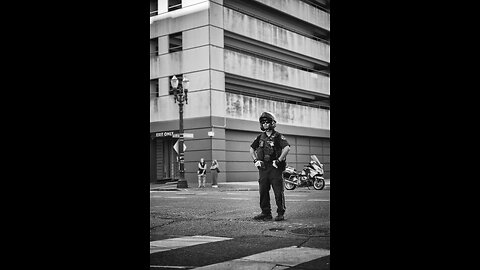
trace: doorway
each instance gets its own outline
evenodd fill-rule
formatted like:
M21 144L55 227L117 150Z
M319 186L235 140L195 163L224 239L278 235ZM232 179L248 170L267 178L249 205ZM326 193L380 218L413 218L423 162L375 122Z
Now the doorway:
M176 179L178 174L178 170L177 165L178 165L176 152L174 151L173 146L177 139L166 138L157 138L156 147L156 176L157 180L166 181Z

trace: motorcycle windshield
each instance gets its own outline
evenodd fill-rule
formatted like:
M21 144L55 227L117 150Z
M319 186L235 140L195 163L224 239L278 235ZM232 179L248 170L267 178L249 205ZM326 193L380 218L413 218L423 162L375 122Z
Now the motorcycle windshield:
M322 167L317 165L318 164L315 164L313 165L316 171L317 173L318 171L318 173L323 175L324 172Z
M319 166L321 164L317 157L315 156L317 155L311 155L311 159L317 163Z
M316 170L320 173L323 174L323 170L322 165L316 156L317 155L311 155L311 159L316 163L312 164L312 165L315 169Z

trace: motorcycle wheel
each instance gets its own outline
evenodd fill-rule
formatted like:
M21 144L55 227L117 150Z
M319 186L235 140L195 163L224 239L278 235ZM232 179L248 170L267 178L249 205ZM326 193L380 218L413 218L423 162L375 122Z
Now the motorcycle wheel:
M296 188L296 185L291 183L286 182L286 180L291 179L289 178L293 178L295 177L291 177L290 174L286 174L284 173L283 172L282 177L284 181L284 185L285 189L290 190L292 190Z
M325 183L324 179L316 177L313 184L314 189L319 190L320 190L324 189L325 185Z
M286 180L285 182L285 178L284 176L283 181L284 185L283 183L284 187L285 185L285 189L290 190L294 190L297 186L297 185L290 183L289 184Z
M285 189L289 190L293 190L297 187L296 186L295 184L288 183L286 182L284 183Z

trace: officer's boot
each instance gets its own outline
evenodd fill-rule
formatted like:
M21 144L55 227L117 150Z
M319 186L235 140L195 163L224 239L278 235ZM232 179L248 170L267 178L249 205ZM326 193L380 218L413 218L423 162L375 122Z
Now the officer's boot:
M263 213L262 211L262 213L253 217L254 220L271 220L272 218L272 217L271 213Z

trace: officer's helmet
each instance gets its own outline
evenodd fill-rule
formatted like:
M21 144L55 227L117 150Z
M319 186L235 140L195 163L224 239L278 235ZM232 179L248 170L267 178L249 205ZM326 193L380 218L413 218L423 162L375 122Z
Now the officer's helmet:
M259 118L260 126L261 130L263 131L265 130L263 126L262 121L265 121L270 122L268 130L273 130L276 126L276 119L273 113L269 112L263 112Z

